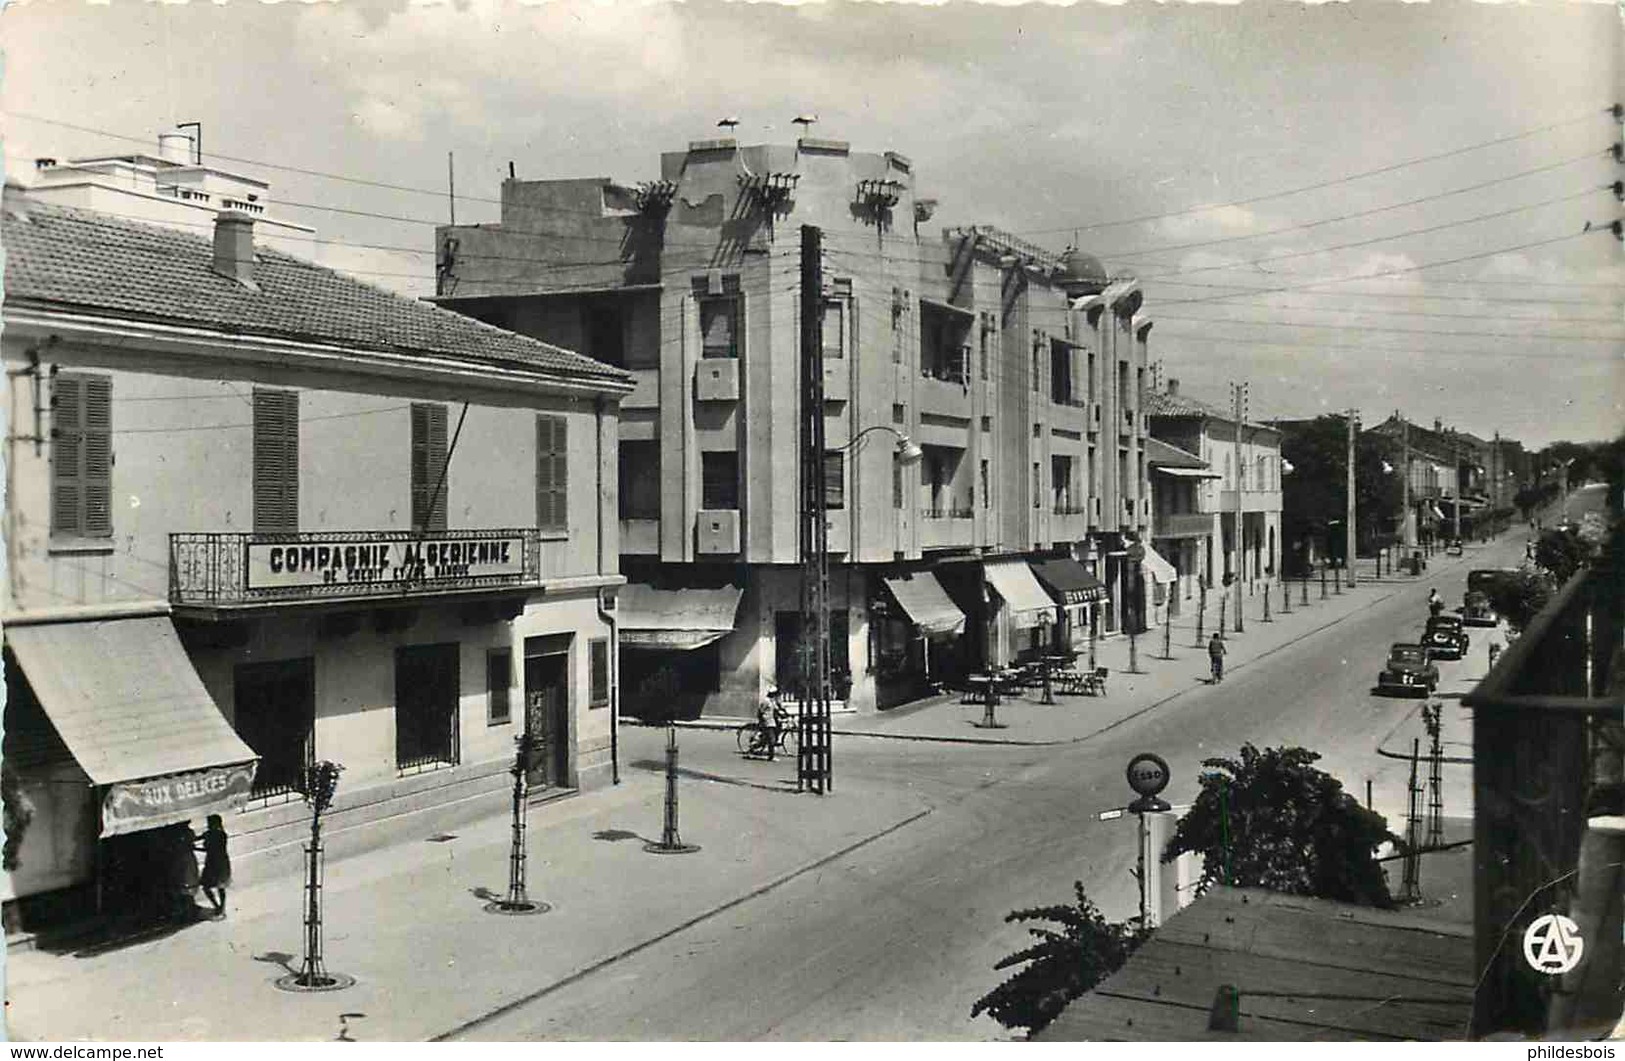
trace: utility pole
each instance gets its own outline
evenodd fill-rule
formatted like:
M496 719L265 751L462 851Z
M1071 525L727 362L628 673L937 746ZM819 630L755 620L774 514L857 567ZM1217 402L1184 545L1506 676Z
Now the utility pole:
M822 794L832 789L830 713L828 562L825 479L825 424L823 379L821 230L817 226L803 225L801 245L801 318L800 547L801 573L799 669L799 711L798 790Z
M1242 490L1243 482L1241 436L1242 425L1247 413L1247 382L1233 384L1234 424L1234 458L1236 471L1234 512L1235 520L1235 541L1237 553L1235 586L1236 594L1235 623L1234 629L1236 633L1244 632L1242 598L1245 567L1246 563Z
M1351 408L1348 412L1347 429L1346 485L1346 552L1345 563L1348 585L1351 589L1355 585L1356 511L1355 460L1358 410Z
M1453 480L1454 503L1453 508L1453 541L1460 541L1461 537L1462 481L1462 467L1460 441L1454 428L1449 430L1454 475Z
M1401 421L1402 451L1402 486L1403 492L1401 533L1402 545L1407 549L1413 549L1416 544L1415 514L1412 510L1411 489L1411 453L1409 439L1409 422L1402 417Z
M448 191L449 213L449 222L453 227L456 223L455 210L455 188L454 165L454 156L453 152L448 152Z

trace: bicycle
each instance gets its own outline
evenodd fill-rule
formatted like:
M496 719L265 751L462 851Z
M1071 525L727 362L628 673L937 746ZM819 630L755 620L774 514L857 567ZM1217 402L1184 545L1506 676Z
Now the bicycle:
M749 721L736 728L736 742L740 755L765 758L769 755L768 735L760 723L756 721ZM799 741L797 729L786 712L781 711L776 714L777 727L771 751L776 755L781 754L793 757L797 753Z

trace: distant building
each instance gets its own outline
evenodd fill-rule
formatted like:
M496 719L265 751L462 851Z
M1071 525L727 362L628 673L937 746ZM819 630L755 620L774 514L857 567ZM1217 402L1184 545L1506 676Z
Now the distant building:
M1223 476L1212 470L1207 460L1152 436L1146 443L1152 502L1152 539L1155 551L1169 563L1173 578L1155 584L1152 623L1159 622L1166 607L1174 618L1185 613L1194 597L1198 597L1204 579L1209 577L1208 558L1217 521L1212 510L1203 511L1201 500L1205 484Z
M741 146L731 139L701 141L661 157L661 180L628 188L604 178L503 182L501 223L439 230L439 303L494 324L584 351L630 370L638 385L622 407L620 473L623 567L633 583L621 624L629 710L747 713L769 685L794 686L800 621L798 559L799 225L823 230L823 345L835 665L847 705L866 710L914 699L940 680L1007 661L1095 626L1102 634L1145 623L1143 576L1127 550L1150 526L1142 408L1148 330L1140 288L1076 249L1057 254L985 225L921 234L937 204L916 194L916 167L899 153L857 153L842 141L805 137L792 144ZM1031 564L1049 560L1079 576L1061 593L1036 580ZM703 590L706 606L679 630L673 601ZM900 461L899 433L924 451L916 467Z
M1497 454L1506 451L1466 433L1446 429L1438 419L1431 429L1407 422L1397 412L1365 433L1384 439L1395 467L1407 467L1410 484L1411 507L1400 533L1403 545L1449 537L1455 533L1457 504L1461 506L1462 534L1470 534L1476 516L1495 506L1490 487L1496 482L1507 483L1507 475Z
M1251 584L1276 576L1281 556L1281 434L1270 425L1237 421L1234 414L1181 392L1178 379L1169 379L1166 390L1148 393L1145 404L1152 436L1195 457L1220 474L1202 479L1195 488L1196 511L1211 520L1211 531L1205 538L1195 535L1196 551L1185 550L1186 562L1195 564L1194 573L1180 568L1181 576L1193 573L1211 586L1223 585L1229 575ZM1241 460L1237 465L1237 438Z
M614 463L618 400L632 388L624 371L367 285L255 243L256 218L231 209L214 216L213 239L38 200L7 187L3 207L5 286L3 355L8 381L7 579L1 592L6 656L5 763L36 812L5 882L7 900L63 890L115 906L143 882L133 866L161 827L225 811L236 857L298 856L309 813L300 798L308 763L332 759L346 767L330 817L329 850L337 853L408 828L418 835L505 805L519 732L535 738L526 768L539 789L607 784L615 750L612 592L620 585Z

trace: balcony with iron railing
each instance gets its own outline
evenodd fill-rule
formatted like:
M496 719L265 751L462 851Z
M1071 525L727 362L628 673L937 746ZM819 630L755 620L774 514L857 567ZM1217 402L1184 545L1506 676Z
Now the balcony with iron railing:
M974 545L975 532L974 509L970 504L948 503L923 506L919 510L920 521L919 528L920 547L925 550L949 548L964 548Z
M1619 1019L1621 966L1620 865L1625 843L1619 831L1625 800L1620 758L1625 751L1625 664L1622 660L1622 571L1616 546L1615 559L1577 573L1507 649L1491 672L1462 702L1473 711L1475 967L1482 972L1473 1003L1472 1033L1570 1033L1600 1023L1605 1030ZM1531 921L1548 914L1562 914L1576 921L1584 947L1582 964L1560 977L1535 970L1526 958L1524 938Z
M1156 514L1153 523L1153 536L1159 538L1193 538L1208 537L1213 533L1213 514L1196 512L1169 512Z
M504 592L534 588L541 584L541 534L535 527L412 532L400 530L266 534L239 532L174 533L170 535L169 591L171 603L178 608L242 609L268 605Z

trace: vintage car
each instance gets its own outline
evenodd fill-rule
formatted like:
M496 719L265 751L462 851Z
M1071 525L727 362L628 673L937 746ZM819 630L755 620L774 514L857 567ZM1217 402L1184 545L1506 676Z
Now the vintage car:
M1391 646L1387 662L1379 676L1377 686L1379 692L1407 692L1427 696L1437 687L1439 676L1437 666L1431 661L1427 649L1419 644L1397 643Z
M1494 582L1505 573L1516 573L1516 569L1475 569L1468 574L1463 606L1459 609L1465 624L1479 626L1496 626L1500 618L1490 604L1489 591Z
M1451 615L1440 615L1428 618L1421 644L1432 657L1458 660L1464 658L1470 647L1470 639L1463 627L1462 617Z

